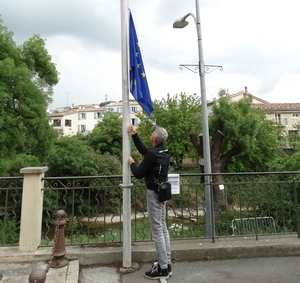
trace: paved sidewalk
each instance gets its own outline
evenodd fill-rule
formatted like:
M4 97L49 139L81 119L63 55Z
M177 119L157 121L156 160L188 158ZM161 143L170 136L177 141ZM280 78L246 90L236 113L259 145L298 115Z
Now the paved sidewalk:
M32 271L38 270L45 271L47 266L48 266L47 262L43 261L36 262L30 261L32 262L22 262L4 263L0 263L0 272L3 277L1 282L18 283L24 283L29 282L29 277ZM79 260L74 260L69 262L67 266L60 268L50 268L46 276L46 283L78 283L79 267Z
M111 246L107 247L95 246L66 246L66 256L70 261L67 266L60 268L50 268L47 274L46 283L94 283L116 283L151 282L143 277L143 273L151 266L151 262L156 261L154 246L153 242L139 242L132 245L132 263L138 263L139 267L135 272L128 274L120 272L120 268L122 264L123 248L120 246ZM194 262L203 262L234 259L241 259L289 257L300 257L300 240L295 233L294 235L270 236L261 236L258 241L253 237L238 237L218 238L214 244L210 239L204 239L182 240L171 241L172 253L172 258L174 262L174 267L177 271L176 279L171 277L168 282L178 282L182 271L178 268L187 264L191 267L184 267L183 270L188 273ZM32 271L36 269L40 269L45 270L52 251L52 247L44 247L33 253L20 253L17 247L2 247L0 250L0 273L4 275L0 282L18 283L29 282L29 276ZM198 272L196 268L194 272ZM134 282L132 278L136 278Z

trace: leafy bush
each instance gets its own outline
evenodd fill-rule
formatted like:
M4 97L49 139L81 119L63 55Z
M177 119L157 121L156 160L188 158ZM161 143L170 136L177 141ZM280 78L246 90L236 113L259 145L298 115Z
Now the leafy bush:
M20 221L18 221L15 219L9 219L9 217L7 213L2 221L1 219L0 222L0 236L1 234L0 241L0 245L10 245L17 244L19 241L19 236L18 238L19 233L18 233L20 225Z
M20 176L20 169L27 167L41 166L41 163L37 157L32 155L28 155L24 153L23 153L21 154L20 154L4 158L2 158L0 165L0 176L10 176L8 177Z

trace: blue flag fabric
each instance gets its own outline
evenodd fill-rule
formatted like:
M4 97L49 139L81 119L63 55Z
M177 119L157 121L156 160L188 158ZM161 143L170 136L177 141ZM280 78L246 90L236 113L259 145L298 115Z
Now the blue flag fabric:
M137 36L132 16L130 11L129 16L129 42L130 64L130 91L135 99L146 112L150 116L153 110L152 102L149 90L141 53Z

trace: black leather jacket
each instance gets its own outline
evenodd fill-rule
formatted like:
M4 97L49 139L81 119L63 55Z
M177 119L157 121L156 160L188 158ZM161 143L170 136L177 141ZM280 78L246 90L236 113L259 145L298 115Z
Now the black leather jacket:
M131 170L134 176L139 179L145 178L147 189L153 190L157 190L158 186L158 183L168 180L168 176L169 158L168 150L163 143L151 148L147 148L144 144L139 138L138 134L134 134L136 135L132 135L132 138L136 147L141 154L144 155L144 158L139 166L134 163L131 164Z

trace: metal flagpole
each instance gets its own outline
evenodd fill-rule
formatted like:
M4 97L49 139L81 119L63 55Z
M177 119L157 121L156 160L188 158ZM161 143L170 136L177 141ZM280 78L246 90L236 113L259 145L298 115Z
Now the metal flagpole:
M131 187L132 187L130 175L130 169L128 165L128 160L130 156L130 136L128 131L129 123L129 51L129 37L128 32L129 28L128 5L128 0L120 0L121 6L121 43L122 49L121 53L122 61L122 114L123 124L122 128L123 144L123 161L122 159L123 167L123 177L122 184L120 185L123 191L123 267L127 268L131 267L132 263L131 252Z

